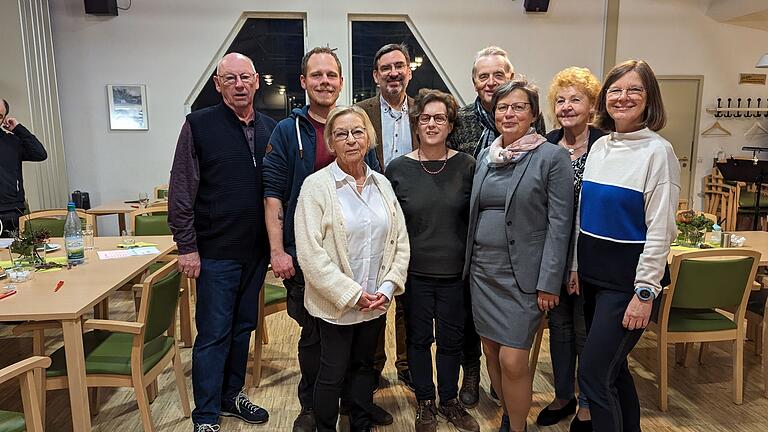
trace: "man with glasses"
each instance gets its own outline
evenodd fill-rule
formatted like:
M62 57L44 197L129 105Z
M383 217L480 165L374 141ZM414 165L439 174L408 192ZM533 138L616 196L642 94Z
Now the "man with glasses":
M23 186L22 165L23 161L41 162L47 159L47 153L41 142L28 130L13 117L8 117L10 106L6 99L0 99L0 222L2 226L0 237L10 237L10 232L18 229L18 220L25 210L25 194Z
M333 49L326 47L317 47L304 54L301 65L301 86L307 93L309 104L302 108L293 110L289 117L279 122L271 136L264 161L263 181L266 223L270 247L270 261L274 275L282 279L287 292L287 313L302 327L298 345L298 357L301 374L298 391L301 410L293 425L293 432L311 432L315 430L315 420L313 415L315 382L320 365L320 341L317 320L304 308L304 277L296 259L296 250L294 228L294 216L300 189L306 177L330 164L335 159L324 139L325 122L329 113L335 106L343 85L341 64ZM379 170L379 166L374 154L370 151L365 160L372 169Z
M374 56L373 69L373 78L379 89L378 95L357 103L367 113L376 131L378 145L375 150L379 162L384 169L394 159L418 148L418 141L412 136L408 113L409 107L413 105L413 99L405 93L412 76L410 65L410 58L407 47L402 44L389 44L380 48ZM396 348L397 356L395 364L398 372L398 380L406 386L409 390L413 391L407 359L407 350L405 342L405 330L404 311L400 301L396 301ZM386 363L385 340L385 328L381 333L376 355L375 367L380 375Z
M473 101L458 110L458 125L449 137L448 147L470 154L476 158L483 149L489 146L501 134L496 129L492 104L492 97L497 87L513 79L514 69L506 51L496 46L490 46L478 51L472 69L472 81L478 97ZM465 406L471 408L477 406L479 399L480 367L481 349L479 336L475 329L472 313L470 295L467 289L465 301L466 310L465 335L462 363L463 377L459 398ZM496 396L491 388L491 396Z
M213 81L223 100L221 104L193 112L187 116L179 137L170 177L168 222L179 250L179 269L186 277L197 279L196 314L197 335L192 352L192 377L195 408L192 414L195 432L215 432L219 430L219 415L233 417L252 424L265 423L269 417L267 411L251 402L243 391L251 332L256 329L259 294L269 263L263 204L262 161L275 121L253 109L253 99L259 87L259 77L251 60L242 54L229 53L219 61Z

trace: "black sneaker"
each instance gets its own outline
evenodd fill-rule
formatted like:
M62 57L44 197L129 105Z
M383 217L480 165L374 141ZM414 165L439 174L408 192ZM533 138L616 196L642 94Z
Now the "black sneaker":
M417 401L417 406L415 420L415 432L436 432L437 428L437 417L436 419L437 411L435 405L434 400L425 400L421 401Z
M539 414L536 421L537 425L544 426L550 426L556 424L575 413L577 408L577 402L576 398L572 398L566 405L559 409L554 409L550 408L551 404L544 408Z
M310 408L303 408L295 420L293 424L292 432L315 432L316 426L313 410Z
M412 392L415 392L412 382L410 371L408 368L404 370L398 371L397 376L399 382Z
M479 365L478 367L464 368L462 384L459 394L459 399L466 408L473 408L478 405L479 399L480 369Z
M230 417L234 417L251 424L261 424L267 422L269 418L268 412L264 409L252 403L248 398L244 392L240 391L234 399L225 401L222 401L221 416Z
M217 424L203 424L193 423L193 432L219 432L221 427Z
M480 428L478 423L471 414L469 414L461 403L455 398L443 403L442 400L437 409L438 415L446 420L454 426L459 432L479 432Z

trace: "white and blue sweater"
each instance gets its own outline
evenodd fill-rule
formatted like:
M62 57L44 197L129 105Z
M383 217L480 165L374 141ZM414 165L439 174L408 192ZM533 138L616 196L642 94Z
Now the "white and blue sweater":
M676 235L675 217L680 191L680 172L678 160L670 143L653 131L646 128L630 133L612 133L597 140L590 151L585 168L579 206L577 259L572 270L578 269L580 278L590 283L610 289L632 290L637 286L651 287L658 294L668 281L667 259L671 243Z

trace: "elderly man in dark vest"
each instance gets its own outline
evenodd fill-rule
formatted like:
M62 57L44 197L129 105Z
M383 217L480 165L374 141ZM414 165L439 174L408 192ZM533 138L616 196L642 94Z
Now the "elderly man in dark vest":
M222 95L223 103L188 114L182 128L174 157L169 190L169 223L179 250L179 270L188 277L197 279L196 321L198 334L193 349L192 377L195 408L192 414L195 432L214 432L219 430L219 416L230 416L252 424L265 423L269 417L267 411L251 402L243 391L251 332L256 328L259 291L263 283L269 261L268 244L264 222L263 188L261 179L262 162L268 139L277 122L253 109L253 98L259 86L259 77L251 60L242 54L232 53L222 57L213 78L216 89Z

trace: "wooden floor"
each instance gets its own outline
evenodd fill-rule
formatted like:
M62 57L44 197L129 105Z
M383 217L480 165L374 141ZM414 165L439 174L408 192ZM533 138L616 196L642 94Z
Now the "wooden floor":
M761 432L768 431L768 400L762 396L760 363L751 344L747 346L745 357L746 362L744 404L739 406L731 402L731 358L728 346L716 346L709 349L706 364L688 367L671 366L669 412L663 413L656 408L655 360L655 334L648 332L633 353L630 363L641 399L644 431L742 431ZM265 425L253 426L222 417L222 431L290 431L299 407L295 391L299 379L296 348L299 331L298 326L282 311L267 318L270 342L264 349L264 377L260 388L247 390L251 400L270 411L270 421ZM129 389L105 389L101 391L102 409L93 419L94 431L111 432L142 431L133 391ZM160 376L158 397L152 405L152 415L158 431L191 431L191 421L182 417L178 396L172 382L173 375L170 369ZM378 428L379 431L413 431L415 398L400 385L392 384L376 394L375 401L396 416L394 425ZM545 428L537 428L534 423L537 414L553 397L551 365L547 340L545 339L534 384L533 406L529 418L529 431L563 432L568 430L568 422ZM48 394L46 430L57 432L72 431L67 391L53 391ZM13 338L9 326L0 325L0 368L31 354L31 338ZM496 432L501 410L487 397L488 377L483 371L481 404L471 411L480 422L482 431ZM21 410L19 384L13 382L0 385L0 409ZM113 319L133 319L132 304L127 298L117 297L111 303ZM191 348L181 350L191 395ZM393 326L389 320L387 353L394 358ZM396 371L390 361L384 375L392 383L396 383ZM53 348L61 343L61 335L52 335L49 345ZM440 423L439 431L453 431L452 426Z

